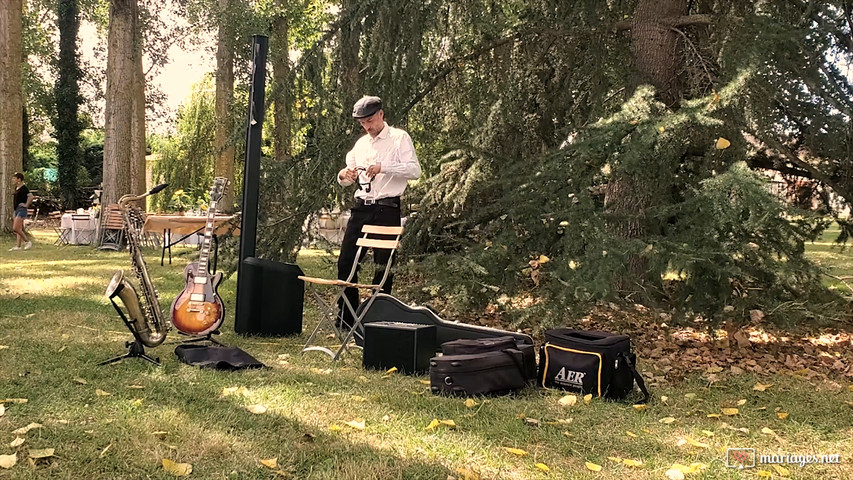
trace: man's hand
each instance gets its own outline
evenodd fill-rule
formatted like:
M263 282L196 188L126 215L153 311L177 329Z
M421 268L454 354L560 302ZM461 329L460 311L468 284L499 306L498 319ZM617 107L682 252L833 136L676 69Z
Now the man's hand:
M347 169L342 172L340 176L341 180L348 181L346 180L353 182L357 180L358 174L357 170L355 169Z
M366 174L371 178L375 177L377 174L381 172L381 165L379 164L373 164L366 169Z

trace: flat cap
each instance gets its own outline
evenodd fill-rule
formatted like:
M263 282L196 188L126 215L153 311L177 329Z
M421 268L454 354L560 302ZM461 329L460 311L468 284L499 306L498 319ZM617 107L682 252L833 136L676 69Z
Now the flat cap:
M382 109L382 102L380 98L375 96L364 96L355 103L353 107L353 112L352 114L353 118L358 119L369 117Z

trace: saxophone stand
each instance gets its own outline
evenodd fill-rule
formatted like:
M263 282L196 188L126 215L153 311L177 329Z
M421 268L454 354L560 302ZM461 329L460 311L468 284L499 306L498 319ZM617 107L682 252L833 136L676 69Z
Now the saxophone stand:
M127 341L125 346L129 348L128 352L122 355L120 355L98 363L99 366L115 363L125 358L140 358L149 362L155 365L160 366L159 358L155 359L149 356L145 353L144 346L140 338L123 312L111 296L110 301L121 318L134 337L134 342Z

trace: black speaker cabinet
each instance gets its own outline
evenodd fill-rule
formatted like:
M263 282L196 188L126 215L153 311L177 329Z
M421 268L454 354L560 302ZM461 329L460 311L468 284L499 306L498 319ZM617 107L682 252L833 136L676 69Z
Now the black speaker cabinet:
M236 333L248 335L281 336L300 334L302 330L304 295L304 282L296 277L304 274L299 265L276 262L247 256L243 261L238 275L245 277L237 294L237 308L234 328Z
M425 325L391 322L372 322L365 325L363 356L363 368L385 370L395 366L403 373L409 374L429 371L429 359L434 356L437 349L436 338L436 327L432 325Z

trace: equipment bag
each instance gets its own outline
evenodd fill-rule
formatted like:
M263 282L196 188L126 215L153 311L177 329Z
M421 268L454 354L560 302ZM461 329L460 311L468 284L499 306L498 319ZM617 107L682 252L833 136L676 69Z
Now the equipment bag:
M446 342L441 345L443 355L456 355L473 354L505 350L510 349L516 349L520 351L522 355L522 363L524 376L528 382L535 383L537 378L537 368L534 345L520 342L515 338L511 336L502 336L500 337L473 339L462 339Z
M435 394L446 394L471 396L476 395L509 393L523 388L527 384L523 371L523 360L522 353L516 349L508 349L500 351L495 351L475 354L453 355L444 355L435 357L430 360L430 373L431 391Z
M622 399L633 391L634 380L644 395L641 403L648 401L649 395L642 377L635 368L636 355L631 352L630 340L628 336L596 331L585 331L561 328L545 331L546 343L540 348L539 382L544 387L558 388L613 399Z

